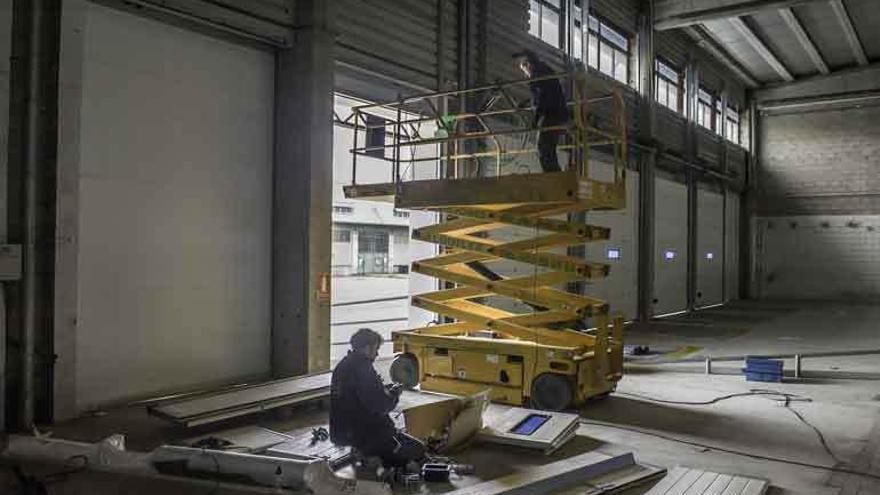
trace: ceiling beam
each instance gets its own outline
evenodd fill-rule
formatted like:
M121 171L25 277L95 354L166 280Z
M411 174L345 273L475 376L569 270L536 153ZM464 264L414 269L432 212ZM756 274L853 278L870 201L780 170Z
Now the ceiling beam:
M797 39L820 73L828 75L830 71L824 59L796 16L790 7L779 9L779 14L795 35Z
M729 22L743 35L746 40L771 67L786 81L794 81L794 77L782 63L756 35L745 23L741 18L737 17L729 18Z
M680 0L668 0L664 2L658 2L655 7L655 29L660 31L695 25L714 20L750 15L766 10L786 8L821 0L704 0L699 2ZM695 4L700 4L700 8L694 8Z
M818 75L799 79L791 83L778 83L767 85L754 93L755 99L759 101L796 99L864 92L880 92L880 62L864 66L860 66L832 72L828 75Z
M716 41L702 28L698 26L689 26L684 28L684 31L696 41L698 45L704 49L716 59L724 65L736 75L748 88L756 88L762 85L757 79L723 48L721 44Z
M842 0L831 0L831 6L843 29L846 38L859 65L863 66L868 64L868 60L855 28Z

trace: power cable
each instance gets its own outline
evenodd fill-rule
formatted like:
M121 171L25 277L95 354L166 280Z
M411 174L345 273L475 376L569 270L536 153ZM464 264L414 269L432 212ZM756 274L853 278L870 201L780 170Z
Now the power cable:
M848 469L809 463L783 458L763 455L696 442L678 438L668 435L653 432L634 427L620 425L581 418L580 423L588 425L618 429L655 437L670 441L684 444L709 450L714 450L727 453L756 459L769 461L834 472L859 476L880 480L880 475Z
M662 399L641 394L624 392L616 392L616 394L638 398L657 403L694 406L709 405L736 398L755 396L767 397L780 402L789 411L801 422L813 430L826 453L838 464L844 463L835 455L821 430L810 422L798 411L791 407L791 402L812 402L811 398L795 394L765 389L751 389L747 392L737 393L720 396L706 401L683 401ZM581 419L582 423L608 427L631 431L689 445L765 460L784 463L866 477L880 480L880 475L837 467L817 465L783 458L779 458L703 444L678 438L633 427L622 426L604 422Z

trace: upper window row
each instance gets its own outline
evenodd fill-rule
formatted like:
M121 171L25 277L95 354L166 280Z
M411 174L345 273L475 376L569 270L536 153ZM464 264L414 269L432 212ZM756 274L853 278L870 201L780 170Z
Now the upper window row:
M573 56L579 60L584 60L584 35L588 36L586 64L625 84L629 83L630 39L626 34L593 16L588 16L588 26L584 28L581 21L583 17L579 0L574 0L573 14L575 27L573 34ZM530 0L530 16L529 33L556 48L561 48L564 29L560 28L562 13L562 0Z
M632 40L627 34L593 15L589 15L586 28L582 26L583 13L581 9L581 0L574 0L572 15L574 22L572 56L603 73L625 84L630 84L629 74ZM728 107L726 117L721 110L721 99L702 87L698 90L695 118L699 125L714 131L735 143L740 144L740 122L739 111L732 106ZM564 0L530 0L529 34L556 48L562 48L564 32L562 25ZM672 65L658 59L655 66L655 98L661 105L682 114L685 100L684 75ZM583 42L585 34L588 39L585 47ZM584 48L588 52L584 58Z

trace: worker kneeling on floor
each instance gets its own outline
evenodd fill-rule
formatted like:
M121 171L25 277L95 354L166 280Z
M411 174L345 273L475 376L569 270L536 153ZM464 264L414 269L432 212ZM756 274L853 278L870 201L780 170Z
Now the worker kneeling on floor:
M426 454L425 446L417 439L397 429L389 414L397 405L403 387L398 384L385 385L373 366L383 339L381 335L369 328L361 328L351 337L350 342L352 348L333 370L331 382L330 430L331 441L337 445L350 446L363 456L380 457L387 467L405 467L409 462L422 460Z

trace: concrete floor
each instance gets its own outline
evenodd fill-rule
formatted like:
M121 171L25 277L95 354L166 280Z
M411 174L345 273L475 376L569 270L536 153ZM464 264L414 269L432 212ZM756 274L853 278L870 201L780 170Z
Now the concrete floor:
M790 379L782 383L747 383L742 376L700 374L701 366L667 365L631 368L613 396L589 403L582 412L585 422L580 433L593 439L571 448L588 448L611 453L631 449L640 462L671 468L680 465L771 479L773 494L844 495L880 494L880 431L880 381L861 379ZM694 352L720 355L880 348L880 305L789 302L743 302L674 318L629 331L628 343L646 345L665 351L690 346L701 348ZM211 430L186 431L147 416L142 408L127 408L52 427L56 437L93 441L115 432L127 433L129 449L148 449L165 442L194 436ZM50 485L50 493L229 493L207 487L203 490L176 487L165 482L137 480L105 475L77 474ZM812 360L804 363L807 371L880 373L880 356ZM765 396L742 397L702 406L655 402L633 394L671 401L701 401L758 388L794 394L810 402L791 402L789 409ZM281 420L271 414L248 419L236 423L256 422L280 431L326 422L326 411L300 409L291 419ZM487 460L487 466L509 465L504 456L523 456L492 450L469 454ZM823 433L833 457L824 449L815 431L798 419L792 409ZM821 466L873 473L875 478L834 472ZM646 487L628 492L633 494L646 492ZM0 494L6 488L0 478Z

